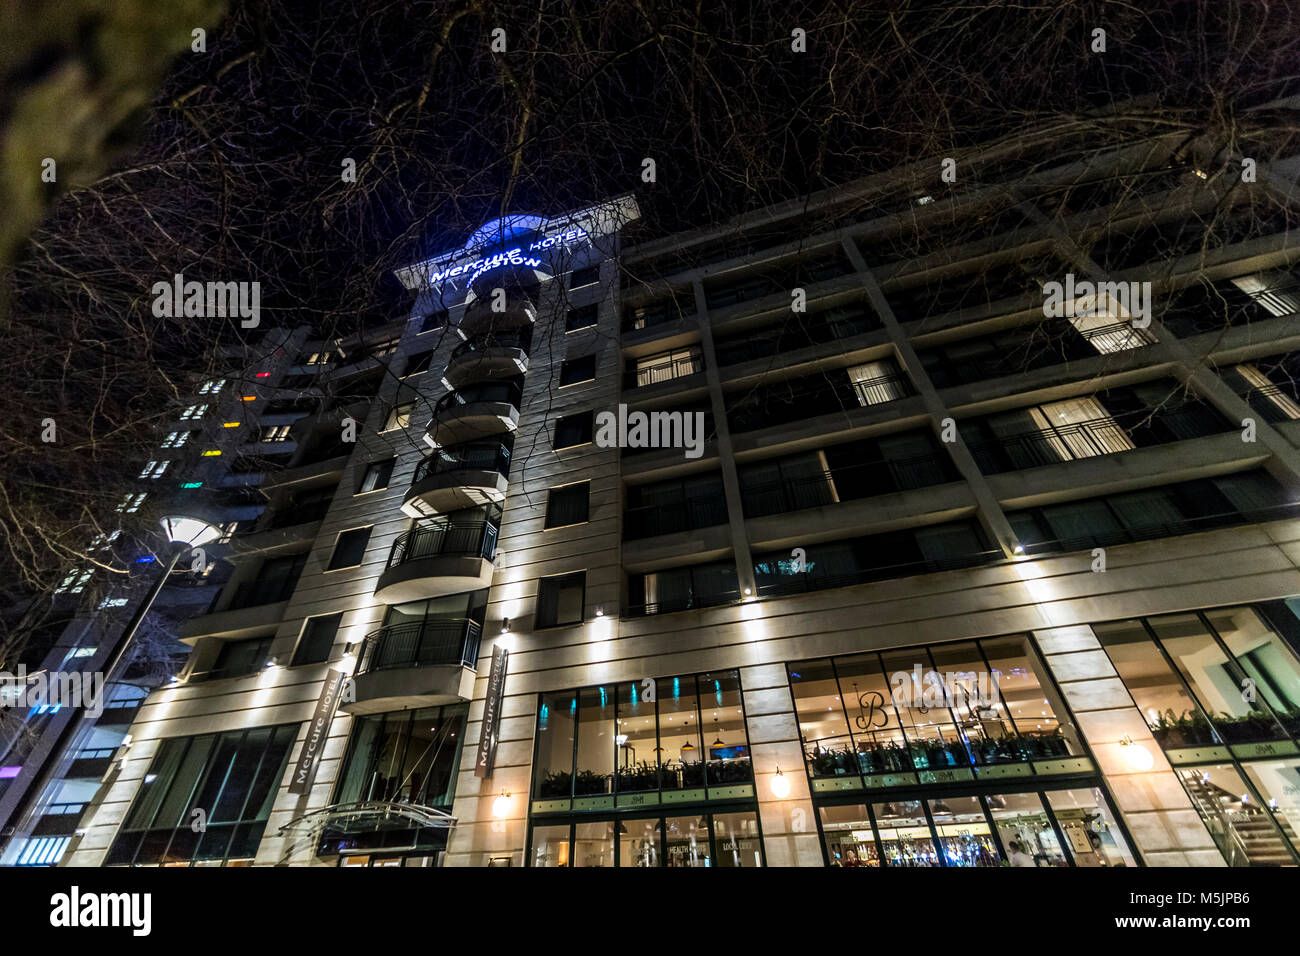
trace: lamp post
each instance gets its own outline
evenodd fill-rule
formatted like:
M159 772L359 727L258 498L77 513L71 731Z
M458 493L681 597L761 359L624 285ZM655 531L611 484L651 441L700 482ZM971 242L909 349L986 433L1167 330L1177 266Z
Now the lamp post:
M165 566L133 613L118 639L104 668L104 687L106 691L128 655L137 634L156 599L183 555L221 537L221 529L203 520L186 516L170 515L160 519L173 551ZM70 713L61 741L44 765L32 793L37 797L23 822L27 827L33 820L56 769L67 764L66 754L77 752L93 728L84 721L85 700ZM69 842L60 860L61 866L82 842L79 831ZM88 810L98 809L107 787L102 787L88 805Z

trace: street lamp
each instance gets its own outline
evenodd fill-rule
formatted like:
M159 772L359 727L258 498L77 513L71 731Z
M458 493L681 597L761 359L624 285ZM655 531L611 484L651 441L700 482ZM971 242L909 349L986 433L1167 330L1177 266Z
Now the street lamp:
M173 553L146 595L137 607L119 639L117 648L111 661L104 670L105 684L111 683L115 673L130 647L136 635L155 600L183 555L190 553L193 549L217 540L223 533L220 528L201 519L180 515L168 515L160 519L163 529L173 546Z

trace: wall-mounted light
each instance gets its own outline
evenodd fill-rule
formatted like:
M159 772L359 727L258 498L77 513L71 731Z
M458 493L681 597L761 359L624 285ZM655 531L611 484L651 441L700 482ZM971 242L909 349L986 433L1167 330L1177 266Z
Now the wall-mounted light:
M775 774L771 780L770 787L773 795L779 799L783 799L789 796L791 788L790 782L780 769L778 764Z
M492 812L493 816L499 819L505 818L509 813L511 804L511 800L509 792L503 790L501 794L493 801L492 808Z
M1143 746L1133 741L1130 736L1126 735L1120 743L1128 763L1136 771L1149 771L1154 765L1154 759L1151 753Z
M1013 547L1013 554L1020 555L1024 554L1024 548L1022 544L1016 543Z
M506 633L510 632L510 618L506 617L507 618L503 618L502 625L502 632Z
M744 595L749 597L752 593L752 589L748 587L744 587Z
M597 607L595 611L596 617L604 617L604 612L603 607Z

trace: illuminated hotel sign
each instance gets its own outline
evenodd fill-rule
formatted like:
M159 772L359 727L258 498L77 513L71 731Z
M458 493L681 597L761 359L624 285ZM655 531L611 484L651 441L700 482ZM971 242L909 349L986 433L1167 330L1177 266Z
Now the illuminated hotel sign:
M507 265L537 268L545 266L545 260L527 254L570 244L589 238L585 229L575 229L565 233L535 240L527 246L527 253L522 245L464 264L430 273L430 282L438 283L468 275L467 285L472 283L484 273Z

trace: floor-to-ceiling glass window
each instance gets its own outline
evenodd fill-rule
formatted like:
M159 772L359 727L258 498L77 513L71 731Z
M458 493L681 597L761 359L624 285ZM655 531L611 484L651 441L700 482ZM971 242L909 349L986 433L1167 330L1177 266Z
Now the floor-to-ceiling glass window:
M739 673L734 669L640 680L545 694L539 700L528 860L534 866L701 867L747 867L763 865L763 852Z
M1293 648L1255 607L1239 606L1095 624L1093 629L1226 861L1232 866L1294 866L1300 863L1300 685L1300 662Z

